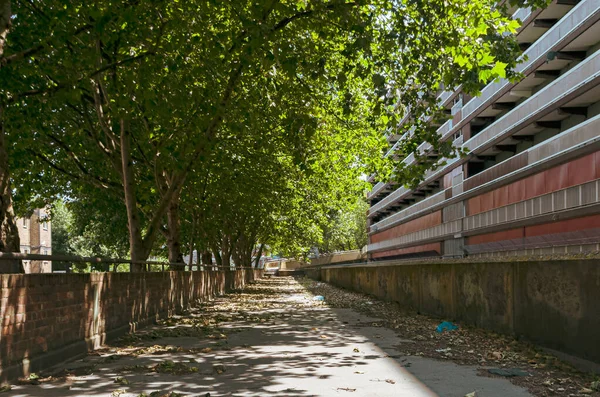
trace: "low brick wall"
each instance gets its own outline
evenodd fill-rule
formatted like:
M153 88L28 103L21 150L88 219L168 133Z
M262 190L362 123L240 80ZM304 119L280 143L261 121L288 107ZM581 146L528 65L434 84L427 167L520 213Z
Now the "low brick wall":
M0 275L1 286L0 317L2 321L2 331L0 337L0 380L14 379L51 366L68 359L87 353L109 340L190 307L197 303L242 287L247 283L261 276L262 270L241 270L218 272L211 271L191 272L130 273L54 274L22 274Z
M403 307L445 319L458 321L504 333L517 335L545 346L600 363L600 260L552 260L550 261L437 263L425 264L341 267L304 269L309 277L349 289L373 295L381 299L398 302Z

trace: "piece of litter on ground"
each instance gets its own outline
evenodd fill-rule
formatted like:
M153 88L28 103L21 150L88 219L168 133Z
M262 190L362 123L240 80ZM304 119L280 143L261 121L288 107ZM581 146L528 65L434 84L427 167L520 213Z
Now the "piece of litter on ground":
M494 368L492 369L488 369L488 372L492 374L501 376L506 377L527 376L530 374L522 370L515 368Z
M314 301L323 301L326 299L323 296L319 295L315 296L313 298Z
M469 393L464 396L465 397L477 397L477 395L475 391L470 393Z
M447 330L448 331L458 330L458 326L450 322L446 321L445 321L441 323L440 323L436 329L437 333L441 333Z
M436 352L441 353L446 353L452 350L450 349L452 348L445 348L441 349L436 349Z

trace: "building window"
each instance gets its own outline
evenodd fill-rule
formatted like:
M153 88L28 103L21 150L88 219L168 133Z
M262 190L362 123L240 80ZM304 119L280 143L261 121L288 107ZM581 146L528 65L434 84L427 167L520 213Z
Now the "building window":
M42 254L44 255L48 255L48 250L46 249L42 249Z
M47 222L43 222L42 225L43 230L47 231L48 229L48 224Z
M27 218L23 218L23 228L26 229L28 228L29 223L29 219Z

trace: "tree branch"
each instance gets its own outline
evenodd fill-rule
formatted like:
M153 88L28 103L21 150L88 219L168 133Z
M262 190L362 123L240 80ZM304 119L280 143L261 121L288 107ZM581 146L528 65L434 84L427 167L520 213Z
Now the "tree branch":
M93 78L102 73L106 71L135 61L151 55L156 55L155 51L148 51L143 53L136 56L126 58L116 62L107 65L95 71L88 76L89 78Z
M80 171L84 176L91 178L92 181L96 181L100 183L103 187L107 187L120 188L119 185L91 173L87 169L81 162L75 153L71 150L67 144L54 135L49 133L44 133L48 137L63 149L66 153L72 160L75 165Z

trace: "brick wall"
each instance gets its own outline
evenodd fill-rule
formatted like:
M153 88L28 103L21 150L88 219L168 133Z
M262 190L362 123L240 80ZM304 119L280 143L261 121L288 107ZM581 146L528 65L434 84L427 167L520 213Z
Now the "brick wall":
M58 274L20 274L0 275L0 318L2 322L2 331L0 335L0 379L15 379L95 349L108 340L192 306L196 303L241 287L260 275L260 271L246 270L220 272L207 271L199 272Z

